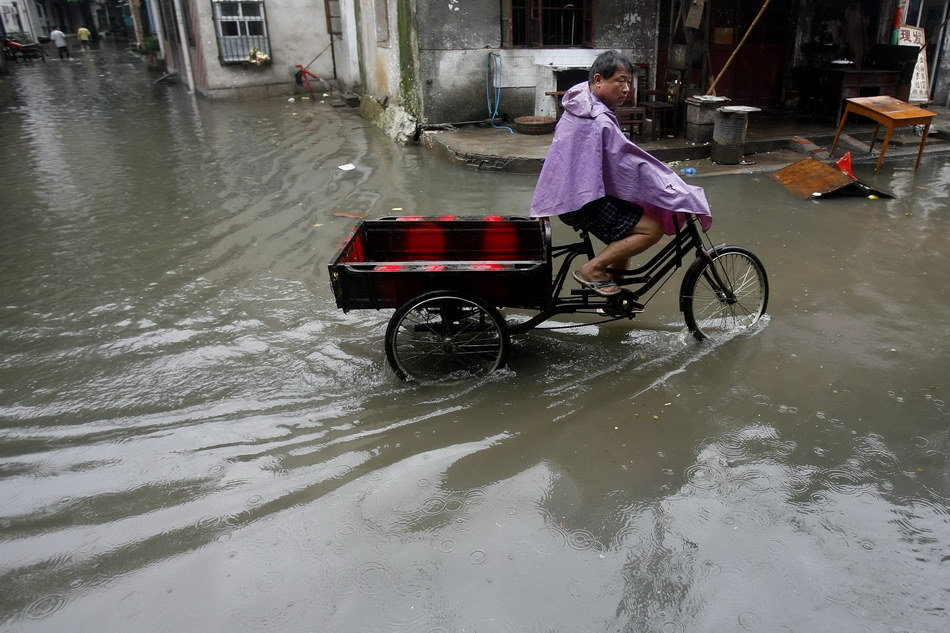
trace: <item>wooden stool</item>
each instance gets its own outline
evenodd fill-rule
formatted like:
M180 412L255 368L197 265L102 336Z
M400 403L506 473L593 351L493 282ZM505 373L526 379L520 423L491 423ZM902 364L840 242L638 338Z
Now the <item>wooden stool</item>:
M660 101L644 101L639 104L645 111L646 117L652 119L653 125L652 140L657 140L661 136L665 136L669 134L675 134L674 116L675 112L674 104Z
M633 140L634 135L641 139L644 131L643 128L645 121L645 109L641 107L629 107L621 106L614 111L621 129L629 128L628 137Z

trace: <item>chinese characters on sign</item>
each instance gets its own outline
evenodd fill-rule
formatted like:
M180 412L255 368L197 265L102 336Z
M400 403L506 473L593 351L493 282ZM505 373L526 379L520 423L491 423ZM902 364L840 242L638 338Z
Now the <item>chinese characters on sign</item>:
M929 101L929 81L925 42L925 32L923 28L906 25L902 25L899 30L899 45L916 46L920 49L914 70L908 100L910 102L922 102Z

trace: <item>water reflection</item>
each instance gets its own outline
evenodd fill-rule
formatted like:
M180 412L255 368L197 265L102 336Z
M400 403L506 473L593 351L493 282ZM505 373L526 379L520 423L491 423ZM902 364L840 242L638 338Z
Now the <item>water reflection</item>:
M698 345L685 334L674 288L665 288L636 324L584 325L516 338L509 369L481 380L422 388L398 382L385 368L381 342L389 313L337 311L326 284L325 266L356 213L509 213L528 208L534 179L457 170L420 148L397 148L351 112L281 99L234 103L195 102L175 86L153 85L134 55L113 50L76 61L15 66L0 92L8 148L0 162L4 270L0 275L0 500L0 623L10 631L136 630L447 631L940 630L946 582L948 428L945 390L946 220L941 213L949 175L943 158L929 155L919 171L898 161L858 177L899 194L896 200L795 200L764 175L703 180L716 211L715 240L745 244L763 257L773 282L770 317L756 332L719 345Z

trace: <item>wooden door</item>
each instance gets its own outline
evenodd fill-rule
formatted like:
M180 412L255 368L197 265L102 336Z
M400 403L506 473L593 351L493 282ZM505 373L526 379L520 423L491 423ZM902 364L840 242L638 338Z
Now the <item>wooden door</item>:
M772 0L764 13L739 50L726 72L719 80L715 89L716 94L731 98L733 104L763 107L777 107L782 101L783 75L790 55L796 26L796 17L786 0ZM766 0L712 0L709 18L709 42L711 77L717 76L752 24Z

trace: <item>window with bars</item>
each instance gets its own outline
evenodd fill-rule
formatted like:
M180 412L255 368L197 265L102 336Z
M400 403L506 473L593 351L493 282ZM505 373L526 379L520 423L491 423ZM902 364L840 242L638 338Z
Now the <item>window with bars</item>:
M324 0L325 12L327 24L327 32L331 35L342 35L342 18L339 0Z
M502 0L503 35L504 46L515 47L590 47L594 46L593 29L594 0Z
M390 42L389 17L388 14L388 0L375 0L376 36L377 44L383 46L388 46Z
M263 0L235 2L220 0L212 0L219 48L219 56L222 64L241 63L247 61L253 48L270 57L270 47Z

